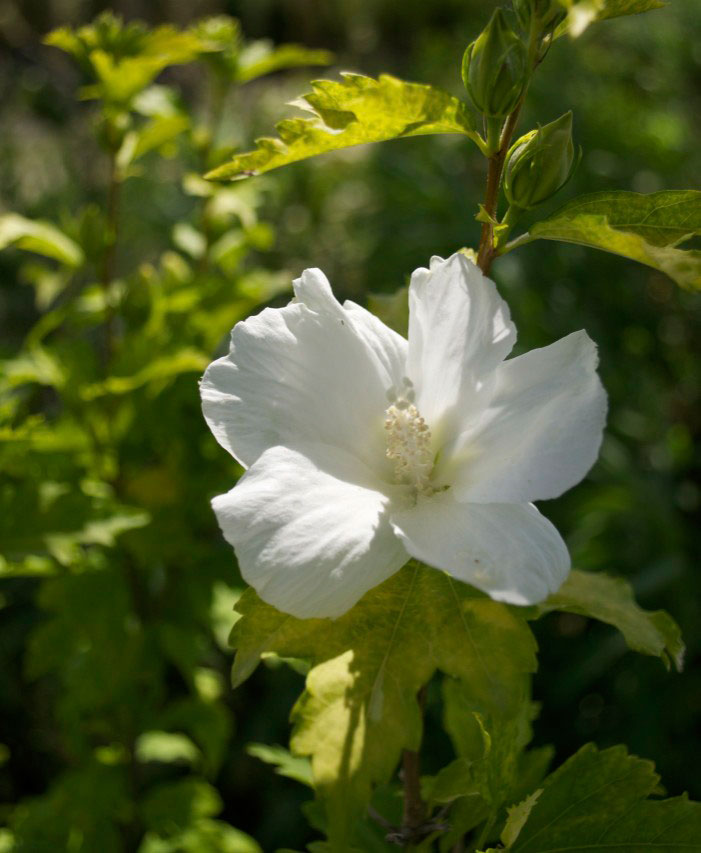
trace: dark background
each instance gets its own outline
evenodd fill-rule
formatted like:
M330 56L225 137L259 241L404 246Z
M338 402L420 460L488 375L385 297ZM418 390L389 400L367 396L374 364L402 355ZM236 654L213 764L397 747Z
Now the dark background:
M684 674L668 674L659 661L631 654L615 631L573 616L552 615L536 626L541 655L534 695L544 706L535 730L537 743L554 743L558 762L591 739L601 746L624 742L633 753L655 760L668 793L701 797L698 757L701 751L699 511L699 299L652 270L606 254L554 243L535 243L495 263L492 273L518 324L520 353L584 327L600 347L602 376L610 398L609 426L599 462L584 483L544 509L567 537L576 566L624 576L632 582L642 607L668 610L680 624L689 649ZM209 13L239 16L246 36L332 49L338 57L335 70L278 75L246 88L225 115L220 139L246 146L291 111L283 103L306 89L308 79L350 70L434 83L460 95L459 62L466 43L482 28L494 4L469 0L380 0L113 3L4 1L0 15L0 210L51 219L87 198L103 199L106 166L90 135L92 106L73 97L81 78L65 56L41 44L42 35L57 25L85 23L104 8L152 22L182 25ZM295 274L308 265L323 268L339 295L364 301L368 292L392 292L432 256L477 243L479 228L473 218L484 184L484 162L463 139L449 136L405 140L349 151L293 166L266 177L266 217L277 233L271 249L257 256L258 263ZM701 166L701 42L698 38L698 5L692 0L676 0L665 10L593 25L578 41L558 40L535 79L521 126L523 132L572 108L583 159L574 179L548 209L579 193L607 189L654 190L697 187ZM298 808L308 793L243 752L246 742L286 743L288 712L300 688L300 677L286 668L260 668L247 684L224 699L236 722L216 784L225 804L224 818L255 837L265 850L302 844L310 837ZM7 804L46 794L65 762L52 737L57 684L27 677L22 660L33 629L46 618L36 602L43 580L14 578L2 582L0 703L10 758L0 770L0 793ZM125 189L120 264L127 270L168 243L173 210L187 205L162 172L131 181ZM222 575L236 570L207 513L206 498L230 485L233 468L213 447L199 464L197 448L211 442L192 402L190 418L178 428L192 435L191 467L202 466L188 502L199 502L199 551L190 560L195 585L199 561L215 561ZM0 356L11 356L36 318L31 291L18 284L19 255L0 255ZM163 78L181 87L196 112L202 92L196 68L168 70ZM225 673L228 658L218 650L215 664ZM177 679L169 678L165 689L178 693Z

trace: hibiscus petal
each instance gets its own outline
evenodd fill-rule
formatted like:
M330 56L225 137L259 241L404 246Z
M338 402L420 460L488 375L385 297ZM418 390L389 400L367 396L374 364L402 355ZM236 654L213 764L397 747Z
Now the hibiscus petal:
M449 477L460 501L496 502L525 502L557 497L582 479L596 459L601 442L606 415L606 395L596 372L597 356L595 345L583 330L572 334L547 347L531 351L504 363L498 368L494 396L473 430L461 437L460 448L451 460L444 460L445 471L457 465Z
M497 600L520 605L537 603L559 588L570 570L570 560L567 548L555 527L530 504L469 504L457 502L449 491L426 498L419 498L417 505L410 509L393 512L391 518L395 530L409 554L427 564L447 572L455 578L479 588Z
M230 492L215 498L212 503L225 538L234 546L243 578L255 588L263 600L299 618L339 616L355 604L365 592L390 576L409 559L388 520L389 497L381 492L379 482L355 458L340 449L321 445L306 446L304 454L284 447L274 447L265 451ZM401 499L402 489L388 487Z
M417 407L431 428L437 446L443 445L464 428L465 417L474 415L484 404L488 393L490 376L511 350L516 339L515 327L511 321L508 307L499 295L493 282L484 276L478 268L462 254L455 254L446 260L432 258L431 270L419 269L413 274L409 292L410 317L407 371L415 386Z
M387 390L398 384L403 374L406 342L358 306L342 307L334 297L325 276L318 270L306 270L294 284L298 301L280 309L268 309L238 325L233 329L230 353L209 365L200 386L205 417L217 441L245 466L252 464L265 449L278 445L294 446L301 441L315 441L341 446L378 469L386 467L383 422Z

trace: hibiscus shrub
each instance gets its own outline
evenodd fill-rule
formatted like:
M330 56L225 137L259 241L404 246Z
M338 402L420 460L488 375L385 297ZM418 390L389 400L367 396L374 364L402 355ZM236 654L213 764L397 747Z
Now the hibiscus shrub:
M612 59L604 19L653 11L658 1L518 0L490 17L468 0L458 26L439 36L429 10L399 4L389 40L431 34L413 50L369 63L412 77L350 73L312 83L303 118L285 119L249 153L239 151L294 89L285 83L244 85L283 69L331 62L327 51L244 39L237 21L225 16L154 28L104 13L90 25L53 29L44 50L60 81L42 84L62 109L72 86L65 53L78 69L92 120L69 124L65 147L66 196L29 202L52 150L22 144L22 122L13 123L7 146L19 163L15 211L0 213L0 263L33 294L8 325L0 377L1 545L5 745L0 744L4 851L192 851L385 851L403 847L423 851L701 850L701 804L664 793L653 764L611 744L621 739L663 762L693 752L694 700L676 701L693 682L664 673L684 665L682 633L651 592L663 589L694 650L696 607L682 517L699 503L689 477L695 384L688 323L701 281L701 259L690 240L701 231L701 193L662 187L685 185L694 151L683 143L684 112L642 111L627 94L628 72L653 94L662 84L637 53L667 31L630 37L628 64ZM349 45L392 13L379 5L346 20ZM680 744L667 744L661 708L673 708ZM472 40L453 63L444 62L462 32ZM607 89L597 90L591 65L608 68ZM630 716L616 727L602 722L615 706ZM592 89L583 90L571 68L589 72ZM611 165L616 144L634 165ZM30 326L15 354L16 328Z

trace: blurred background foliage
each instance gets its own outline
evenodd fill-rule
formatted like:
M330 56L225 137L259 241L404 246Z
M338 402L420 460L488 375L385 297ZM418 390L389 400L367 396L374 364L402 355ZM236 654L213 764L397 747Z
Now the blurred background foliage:
M0 255L0 816L0 851L250 851L302 846L313 837L301 813L307 768L281 752L247 744L284 744L301 676L272 660L235 693L229 687L227 638L241 581L209 507L209 498L229 488L240 470L215 444L200 415L197 378L236 320L265 304L284 304L291 278L308 265L325 269L338 294L366 303L370 294L392 294L429 256L476 244L480 227L473 218L484 187L484 161L466 139L450 136L410 139L328 155L249 182L220 187L205 185L197 176L292 112L283 104L307 89L307 80L335 72L275 68L325 62L326 55L287 53L277 64L263 43L241 55L221 50L231 24L194 25L206 15L235 15L247 37L335 52L335 69L391 74L461 92L459 64L465 45L482 28L495 4L468 0L330 0L204 0L190 4L131 0L108 7L126 19L176 27L165 61L137 71L103 65L101 92L75 43L78 61L41 41L52 28L85 25L107 6L85 0L6 0L0 11L0 238L9 248ZM652 270L612 256L558 244L539 244L497 260L492 272L520 330L518 353L585 327L600 347L602 374L611 399L609 425L600 461L584 484L543 509L566 535L577 567L627 576L645 608L665 607L681 625L689 649L685 674L669 675L657 661L628 653L614 630L562 613L537 623L542 662L534 693L543 706L536 741L555 744L558 764L589 739L603 747L618 742L657 763L668 792L701 798L698 766L701 696L698 545L699 479L699 299ZM641 192L696 186L701 169L701 43L689 36L699 21L693 0L676 0L666 10L592 26L578 41L559 40L534 80L522 130L572 109L584 159L574 179L549 207L581 192L617 188ZM426 772L447 756L429 692ZM134 28L102 36L122 58L154 36ZM54 222L61 234L29 221Z

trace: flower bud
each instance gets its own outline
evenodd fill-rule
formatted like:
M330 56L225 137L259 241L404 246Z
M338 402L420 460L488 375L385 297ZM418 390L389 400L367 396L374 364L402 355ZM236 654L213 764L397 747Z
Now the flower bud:
M536 21L541 30L547 30L555 26L565 16L566 12L564 5L560 0L513 0L513 7L520 24L526 31L530 31L531 21Z
M568 181L576 166L575 153L572 137L572 112L570 111L551 123L530 132L517 140L508 153L504 174L504 190L508 203L524 210L535 207L552 196Z
M476 40L469 45L463 57L462 74L465 87L476 108L486 116L503 117L512 111L518 102L526 84L528 75L528 63L526 47L509 26L501 9L497 9L486 28Z

